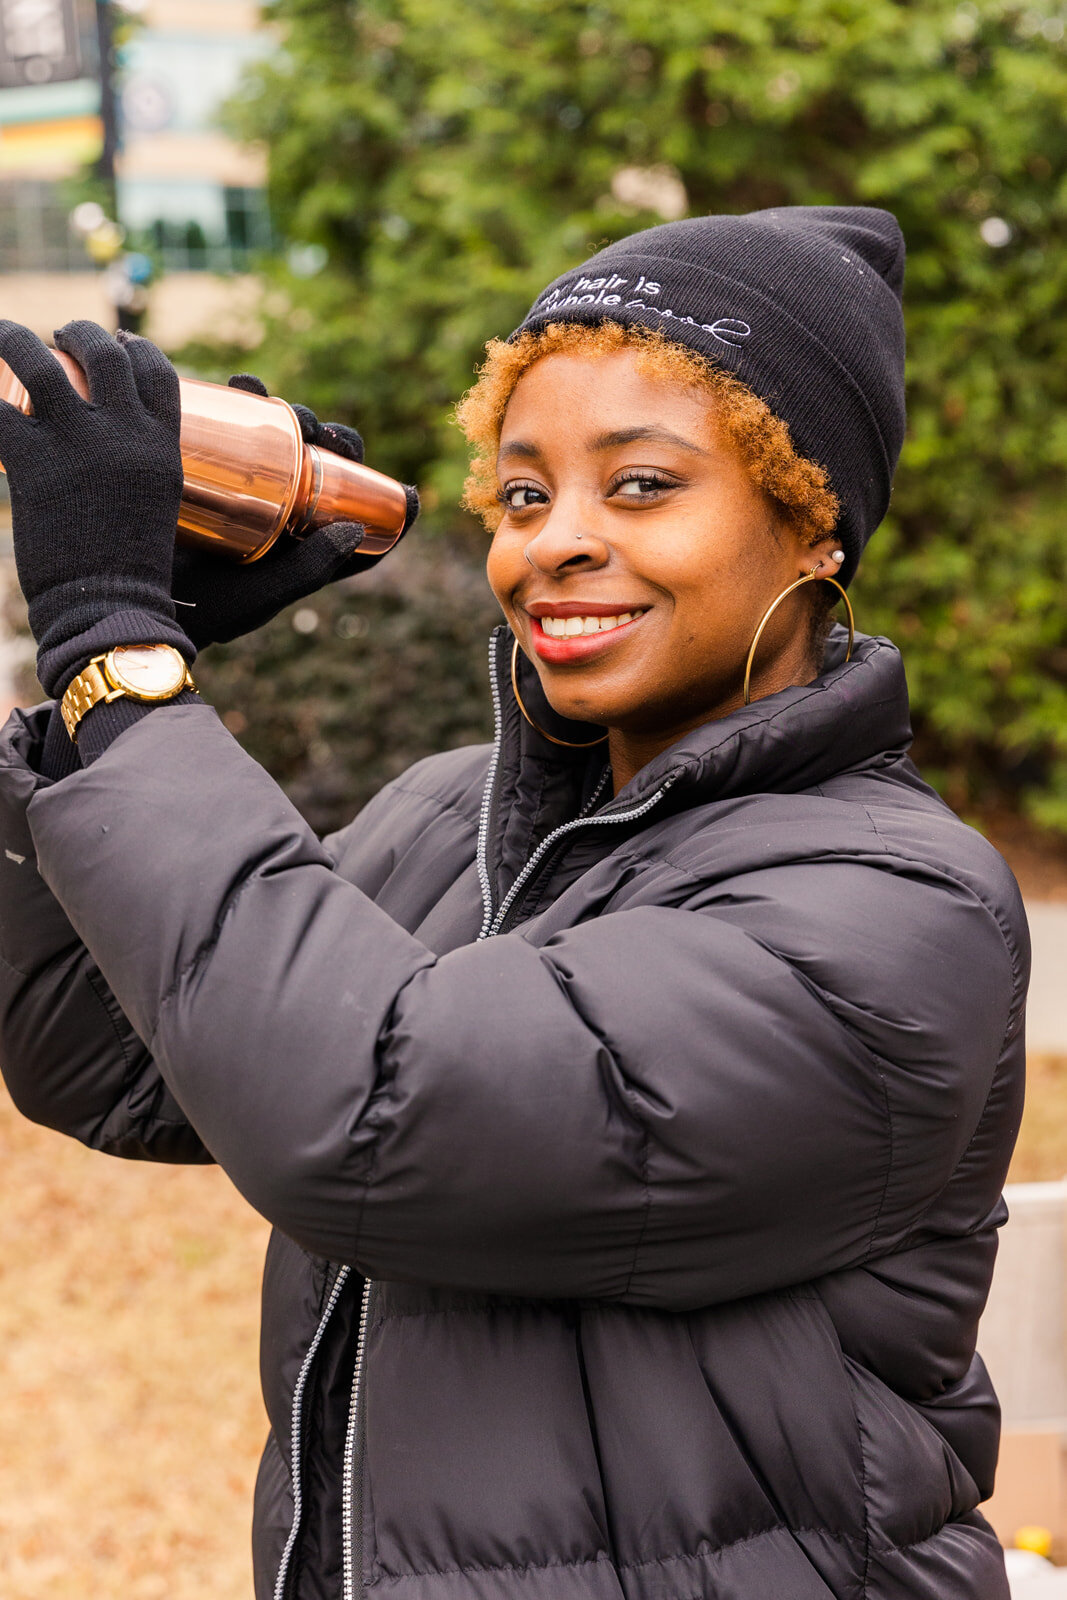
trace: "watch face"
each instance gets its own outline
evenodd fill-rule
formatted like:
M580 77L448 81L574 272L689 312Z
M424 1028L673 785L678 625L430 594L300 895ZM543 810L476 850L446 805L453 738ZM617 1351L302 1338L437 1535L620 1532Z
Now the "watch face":
M151 698L170 695L178 691L184 681L186 669L184 659L169 645L132 645L115 648L109 655L108 664L117 683L133 695Z

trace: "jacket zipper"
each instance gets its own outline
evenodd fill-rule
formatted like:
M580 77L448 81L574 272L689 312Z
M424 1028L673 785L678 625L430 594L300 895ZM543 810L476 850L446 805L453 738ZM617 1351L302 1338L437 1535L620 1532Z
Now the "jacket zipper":
M492 891L487 862L488 839L496 778L499 765L502 736L502 710L496 663L498 633L494 631L490 638L489 653L489 673L494 715L494 737L493 750L484 788L480 812L477 848L477 867L485 915L477 939L483 939L488 936L493 918Z
M640 818L656 805L675 780L673 774L646 800L626 811L603 816L583 815L560 826L545 838L530 857L513 883L486 931L478 937L483 938L495 936L506 930L506 919L546 858L563 838L580 829L627 823ZM607 778L606 771L585 809L590 809L597 803Z
M274 1600L285 1600L293 1552L299 1536L303 1512L302 1468L303 1462L303 1405L308 1377L327 1325L334 1311L351 1269L346 1266L341 1268L334 1282L316 1331L307 1350L294 1388L291 1417L291 1473L294 1508L291 1528L281 1559L274 1590Z
M586 815L598 803L610 773L607 767L580 816L552 831L529 858L494 916L487 858L489 832L496 777L499 766L502 730L502 707L496 668L497 634L493 634L489 651L490 679L494 713L494 745L481 805L477 851L477 867L485 913L478 940L499 934L509 912L549 852L562 839L580 827L628 822L645 815L662 797L675 779L669 776L653 795L628 811L601 818ZM363 1373L372 1281L364 1282L343 1460L342 1505L343 1600L364 1600L365 1588L362 1564L363 1498L359 1443L363 1409ZM294 1395L294 1521L275 1592L275 1600L282 1600L284 1580L299 1524L302 1507L298 1471L299 1463L297 1430L306 1374L341 1288L351 1269L344 1267L339 1274L318 1331L307 1354Z
M363 1289L344 1449L342 1479L342 1600L363 1600L365 1588L362 1566L363 1500L362 1487L362 1462L358 1461L362 1410L361 1406L366 1339L372 1282L366 1278ZM497 636L494 632L489 643L489 673L494 715L494 737L493 752L481 803L477 855L477 867L487 919L491 919L491 888L487 866L487 846L493 794L501 747L502 709L496 667ZM280 1585L274 1600L283 1600Z
M488 867L488 841L496 779L499 766L502 735L502 709L496 664L498 633L491 637L489 653L490 683L494 712L494 744L481 804L477 850L477 869L482 893L484 912L483 921L477 937L480 941L505 931L505 920L547 855L564 837L581 828L626 823L640 818L655 806L675 781L678 774L670 774L655 792L644 801L626 811L594 818L587 814L598 804L611 769L606 769L580 816L558 827L543 840L524 865L495 914L492 901L492 887Z
M363 1409L361 1405L365 1346L372 1282L367 1278L363 1289L343 1460L342 1499L344 1518L342 1533L343 1577L343 1600L363 1600L365 1590L362 1557L363 1508L363 1467L359 1445Z

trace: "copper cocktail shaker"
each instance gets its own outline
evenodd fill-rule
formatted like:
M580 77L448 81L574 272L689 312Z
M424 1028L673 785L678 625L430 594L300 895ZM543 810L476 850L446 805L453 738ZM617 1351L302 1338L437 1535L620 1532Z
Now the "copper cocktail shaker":
M357 555L374 558L388 551L401 535L407 512L406 492L398 482L369 468L304 442L296 415L286 401L198 380L181 379L181 450L185 481L178 522L178 540L248 563L263 555L283 533L299 538L333 521L359 522L366 531ZM7 364L0 362L0 397L29 415L33 409L26 390ZM75 389L87 399L87 382L81 367L65 353L53 351Z

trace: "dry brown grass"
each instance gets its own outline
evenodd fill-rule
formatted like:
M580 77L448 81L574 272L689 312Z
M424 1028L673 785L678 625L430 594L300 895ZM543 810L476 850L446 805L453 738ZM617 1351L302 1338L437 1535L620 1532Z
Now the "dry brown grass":
M1026 1102L1020 1134L1009 1176L1009 1182L1024 1182L1057 1180L1067 1176L1067 1055L1030 1055L1027 1066L1028 1084Z
M109 1160L23 1121L0 1090L0 1161L3 1227L0 1280L0 1598L19 1600L249 1600L249 1521L256 1460L266 1428L258 1392L256 1343L260 1267L267 1229L215 1169L173 1169ZM1038 1057L1031 1062L1031 1090L1011 1179L1019 1182L1067 1174L1067 1057Z
M25 1122L0 1092L0 1189L3 1225L0 1284L0 1597L17 1600L247 1600L251 1592L249 1524L256 1460L266 1432L257 1379L258 1291L266 1228L217 1170L167 1168L111 1160Z

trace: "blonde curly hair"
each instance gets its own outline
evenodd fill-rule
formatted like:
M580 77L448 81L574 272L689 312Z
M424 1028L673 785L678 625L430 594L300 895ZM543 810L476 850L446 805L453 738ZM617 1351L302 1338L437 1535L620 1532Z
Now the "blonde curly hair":
M597 325L554 323L535 333L526 331L510 342L491 340L477 380L456 408L456 417L474 451L462 501L465 508L480 516L489 530L494 532L504 512L498 496L496 461L504 415L517 382L533 363L551 354L603 356L635 350L638 370L647 377L706 390L714 402L714 418L722 434L738 451L752 479L806 543L814 544L834 531L840 508L824 468L797 453L787 425L737 377L657 330L605 321Z

